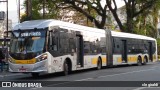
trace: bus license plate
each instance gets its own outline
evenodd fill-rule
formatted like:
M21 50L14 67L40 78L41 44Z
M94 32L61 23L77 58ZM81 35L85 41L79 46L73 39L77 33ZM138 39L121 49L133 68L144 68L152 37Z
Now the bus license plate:
M19 71L22 72L26 72L28 70L25 68L20 68Z

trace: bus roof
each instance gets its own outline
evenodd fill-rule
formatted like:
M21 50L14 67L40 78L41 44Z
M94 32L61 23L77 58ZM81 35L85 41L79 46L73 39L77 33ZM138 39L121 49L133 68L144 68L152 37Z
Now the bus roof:
M40 20L36 20L26 21L19 24L14 27L13 30L17 30L19 29L23 30L27 29L31 29L38 28L36 29L41 28L46 28L52 26L57 26L62 27L68 29L83 31L88 31L98 33L104 33L106 32L102 29L99 29L90 27L84 26L79 25L67 22L59 21L60 20L49 19L43 20L44 19ZM141 39L152 40L156 40L153 38L141 35L133 34L128 33L120 32L111 31L112 35L112 36L128 38L134 38Z
M120 32L110 31L112 32L112 36L118 37L122 37L126 38L124 37L131 38L143 39L148 40L154 40L155 42L156 39L149 37L141 35L128 33Z
M25 21L17 25L12 29L14 30L18 30L19 29L23 30L27 29L31 29L38 28L36 29L42 28L46 28L52 26L56 26L68 28L77 29L88 30L86 31L90 30L93 31L93 30L97 32L98 33L104 33L104 30L90 27L83 26L67 22L57 20L51 19L45 19L47 20L43 19L45 20L41 19L43 20L35 20L29 21Z

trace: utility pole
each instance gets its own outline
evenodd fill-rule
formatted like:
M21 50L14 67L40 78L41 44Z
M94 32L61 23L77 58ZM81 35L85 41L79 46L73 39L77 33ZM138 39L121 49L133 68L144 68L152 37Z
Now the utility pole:
M8 0L6 0L6 4L7 12L7 23L6 28L7 26L6 30L7 28L7 38L8 36Z
M27 16L27 20L32 20L32 1L31 0L27 0L27 1L26 5L27 3L26 7L27 6L26 10Z
M19 18L18 23L20 23L20 0L18 0L18 20Z
M45 19L45 6L46 0L43 0L43 19Z

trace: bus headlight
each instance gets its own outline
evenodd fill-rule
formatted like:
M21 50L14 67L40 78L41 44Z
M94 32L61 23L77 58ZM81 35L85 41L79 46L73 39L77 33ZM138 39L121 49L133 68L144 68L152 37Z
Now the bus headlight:
M12 58L8 58L9 62L14 63L15 63L15 60Z
M36 57L36 62L39 62L47 59L47 54L42 54L42 55L37 58Z

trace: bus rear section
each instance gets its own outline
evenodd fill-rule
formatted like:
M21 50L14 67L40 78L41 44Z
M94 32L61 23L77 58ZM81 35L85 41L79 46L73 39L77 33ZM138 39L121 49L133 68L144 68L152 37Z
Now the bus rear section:
M126 33L118 32L112 32L113 40L113 59L115 63L114 64L114 65L131 64L144 65L149 62L153 62L157 61L157 43L155 39L150 37L139 35Z

